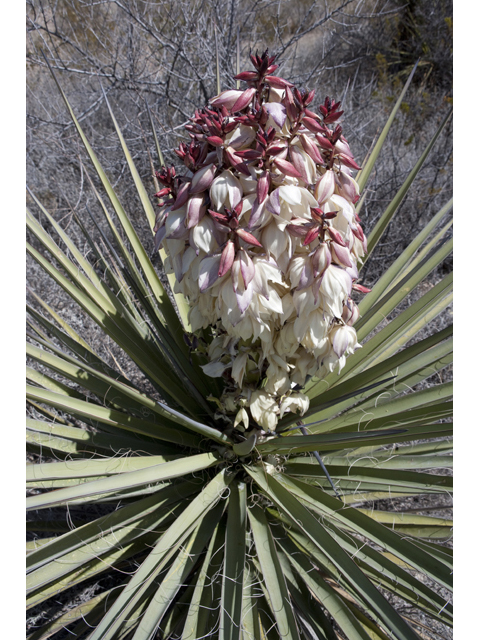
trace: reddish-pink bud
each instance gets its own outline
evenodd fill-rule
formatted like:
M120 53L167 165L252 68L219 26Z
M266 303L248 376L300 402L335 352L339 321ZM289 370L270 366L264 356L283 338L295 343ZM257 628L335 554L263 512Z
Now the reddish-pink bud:
M257 200L259 204L263 203L267 197L270 184L271 180L270 181L270 176L268 172L264 171L260 176L257 183Z
M351 254L346 246L342 246L334 242L330 243L330 248L333 260L338 264L342 266L348 267L352 267Z
M253 86L250 88L246 89L231 108L232 113L243 110L247 106L248 106L255 96L256 90Z
M289 150L289 155L293 165L301 175L304 182L308 183L310 182L308 177L304 158L299 150L296 146L291 146Z
M327 231L334 242L341 246L346 247L346 244L341 234L338 230L333 227L328 227Z
M309 229L306 225L302 224L294 224L292 223L288 225L287 224L286 228L291 235L295 237L303 237L307 235L309 231ZM303 223L303 219L298 219L301 220Z
M228 218L225 214L220 213L210 209L208 209L209 214L215 219L223 223L227 224L229 219Z
M278 169L285 175L292 177L303 179L303 177L297 169L291 163L286 160L279 158L274 158L273 162Z
M294 97L290 87L287 86L285 89L285 93L284 102L286 108L287 114L291 122L293 122L297 119L298 115L298 109L295 103Z
M260 151L255 150L251 149L246 149L248 150L236 150L235 153L237 156L243 159L250 160L254 160L260 158L264 154Z
M234 244L230 239L223 250L221 255L219 268L218 273L218 277L221 277L227 273L230 269L233 263L235 256L235 249Z
M284 88L294 86L289 82L281 78L275 76L269 75L268 74L265 78L265 82L269 84L271 86L275 88L284 89Z
M306 116L315 120L320 120L320 117L314 112L306 108L304 112Z
M362 227L359 225L353 225L352 223L351 228L353 233L362 243L365 237Z
M222 92L217 96L210 100L210 104L216 106L225 106L228 110L232 107L242 94L243 92L239 90L227 90Z
M315 240L318 237L320 229L317 227L314 228L309 230L309 231L305 237L303 244L305 246L309 244Z
M224 144L224 140L221 137L217 136L209 136L205 139L212 145L216 147L220 147Z
M257 239L253 234L245 230L246 229L239 228L236 232L239 237L245 242L247 242L247 243L258 247L263 248L263 246Z
M353 289L361 293L368 293L372 290L362 285L355 283L352 286Z
M302 146L305 151L312 159L315 163L320 164L325 164L323 159L318 148L307 135L303 134L299 136Z
M159 191L160 192L155 193L155 197L160 198L171 193L171 189L167 187L164 188Z
M175 202L172 208L172 212L173 211L180 209L187 201L189 197L190 187L190 182L186 182L179 188Z
M285 157L287 155L288 149L285 145L277 144L275 145L269 146L268 151L269 155L273 156L281 154Z
M315 90L311 90L304 99L303 103L306 106L312 102L314 98L315 92Z
M338 216L338 211L330 211L332 212L325 213L324 212L323 217L325 220L329 220L333 219Z
M315 120L307 116L304 116L302 120L302 124L310 131L314 133L319 133L323 131L323 129L321 125Z
M326 150L333 150L334 147L330 141L326 138L317 134L316 139L320 146L321 147Z
M338 120L344 112L342 111L339 112L334 114L331 114L324 118L324 123L326 124L330 124Z
M247 81L253 81L258 79L258 73L251 71L244 71L234 76L234 79L238 80Z
M247 167L241 158L240 158L232 151L230 147L227 147L224 151L229 163L237 170L249 177L250 177L250 173Z
M311 213L314 220L318 222L323 222L324 217L325 215L322 209L320 208L315 207L311 207Z
M346 166L355 170L359 170L361 167L350 157L342 153L338 154L337 158Z

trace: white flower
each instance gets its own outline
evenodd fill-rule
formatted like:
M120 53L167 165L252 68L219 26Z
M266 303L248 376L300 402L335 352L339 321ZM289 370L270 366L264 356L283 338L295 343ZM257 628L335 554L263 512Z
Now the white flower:
M250 409L252 416L256 423L266 430L272 431L275 430L278 420L277 416L278 408L275 398L271 395L262 390L252 392L250 403Z
M298 393L293 393L282 401L280 407L280 417L281 419L286 412L300 413L302 416L308 410L309 406L309 399L306 395L296 392Z
M226 170L214 179L210 188L210 197L214 209L220 211L225 206L232 209L241 201L243 193L242 186L239 180L228 170Z
M310 207L318 207L318 202L310 192L306 188L289 184L278 187L280 203L280 216L285 221L290 221L293 217L311 219Z
M312 376L316 374L318 369L318 362L315 355L308 353L304 348L299 347L294 355L292 359L294 367L291 376L292 383L298 384L301 388L305 385L307 376Z
M302 345L309 350L314 351L319 355L323 352L328 342L327 336L328 336L329 321L325 319L325 315L322 310L318 309L308 314L302 314L295 320L294 329L296 335Z
M335 265L330 265L325 271L321 280L319 291L322 298L322 305L324 309L329 311L335 317L340 318L342 314L344 301L347 299L351 291L352 283L352 279L344 269Z
M255 138L255 130L251 127L240 124L229 134L225 138L225 144L230 146L237 150L245 149L249 147Z
M190 245L194 247L198 250L201 250L208 254L213 253L216 248L219 247L214 235L214 222L209 216L205 216L200 222L191 229L189 239Z
M281 396L287 392L291 387L291 382L288 374L283 367L277 366L279 365L271 362L266 372L267 381L265 387L265 391L273 395Z
M215 361L209 363L205 365L200 365L206 375L213 378L217 377L221 377L224 372L230 365L229 363L226 364L220 361Z
M273 255L282 270L286 270L288 263L292 256L293 252L293 246L290 234L281 229L274 218L262 231L261 240L262 244L271 255Z
M238 427L239 424L243 423L245 430L248 429L249 425L249 419L248 414L244 408L242 407L238 412L235 418L234 423L234 428Z
M346 354L353 354L356 349L362 347L357 341L357 335L355 330L353 327L345 325L337 325L332 328L329 336L332 346L334 352L337 356L339 358Z
M233 364L231 373L232 377L237 383L240 388L242 387L243 381L244 376L246 372L248 361L248 353L242 353L236 357Z

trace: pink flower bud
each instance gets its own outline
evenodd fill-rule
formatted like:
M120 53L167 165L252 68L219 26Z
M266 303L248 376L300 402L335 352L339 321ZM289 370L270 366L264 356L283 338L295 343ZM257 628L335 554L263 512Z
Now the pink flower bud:
M294 97L291 89L287 86L285 89L285 94L284 103L286 108L287 114L291 122L293 122L297 119L298 115L298 109L296 106Z
M270 181L270 176L268 172L264 171L260 176L257 183L257 200L259 204L263 203L267 197L270 184L271 180Z
M250 71L246 71L240 73L233 77L237 80L248 81L253 81L258 79L258 73Z
M304 219L292 219L291 223L286 226L286 228L290 234L295 237L305 237L310 231L308 227L304 225ZM295 222L295 220L299 220L299 222Z
M161 189L159 192L155 193L155 197L160 198L161 198L166 195L170 194L171 190L169 187L168 187Z
M237 235L245 242L263 249L263 246L257 239L253 234L245 230L245 229L240 228L236 230Z
M172 208L172 211L179 210L187 201L189 196L190 190L190 182L186 182L180 187L177 194L177 198Z
M363 242L365 237L361 226L357 224L350 224L351 227L353 235L358 238L361 242Z
M202 219L206 212L206 208L204 204L204 193L202 192L201 194L197 194L190 198L188 203L187 210L186 223L187 229L190 229L198 224L198 222Z
M274 76L268 75L265 77L265 81L271 86L275 88L284 89L284 88L293 86L291 83L281 78Z
M304 181L308 184L310 181L308 176L304 158L303 158L302 154L295 146L291 146L289 150L289 154L293 165L298 172L301 176Z
M319 228L317 227L312 228L314 229L310 229L305 237L303 244L305 246L309 244L315 240L318 237L319 233Z
M228 161L231 165L233 167L238 171L250 177L250 173L243 160L235 154L231 148L227 147L224 151L226 157L227 157Z
M332 144L328 139L323 136L316 134L316 139L320 146L321 147L326 150L333 150L333 147L334 148Z
M247 106L248 106L255 96L256 90L254 87L251 87L242 92L241 94L231 108L232 113L243 110Z
M313 159L315 163L324 165L325 163L323 159L317 146L304 134L300 134L299 137L303 148L308 155Z
M350 157L342 153L337 156L340 161L346 166L350 168L355 170L359 170L361 167Z
M212 145L216 147L220 147L224 144L224 140L218 136L209 136L205 139Z
M330 236L334 241L336 243L341 246L346 247L345 241L344 241L343 237L339 231L333 227L328 227L328 229L327 230Z
M333 261L342 266L349 267L353 267L351 260L351 255L347 247L332 242L330 246Z
M210 100L210 104L217 107L224 106L228 109L232 107L242 94L243 92L239 90L227 90L222 92L217 96Z
M314 119L307 116L304 116L302 120L302 124L310 131L314 133L320 133L323 131L323 127L315 120Z
M229 240L223 250L221 256L218 271L218 277L221 277L227 273L231 269L235 256L235 250L234 243L230 240Z
M190 188L190 193L195 194L204 191L209 188L213 180L215 175L216 169L215 165L210 164L198 170L193 176Z
M303 179L303 178L299 171L295 168L293 164L283 159L277 157L273 161L274 165L285 175L296 178Z
M339 153L346 155L353 159L353 155L349 146L345 141L340 139L335 144L335 150Z
M352 286L353 289L361 293L368 293L372 290L362 285L355 283Z

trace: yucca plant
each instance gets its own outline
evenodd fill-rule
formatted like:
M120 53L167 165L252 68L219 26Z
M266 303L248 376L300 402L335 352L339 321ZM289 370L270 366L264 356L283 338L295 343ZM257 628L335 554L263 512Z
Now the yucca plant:
M255 69L237 76L249 84L246 90L219 92L206 110L198 110L189 127L193 143L178 150L189 171L182 177L166 166L156 174L157 214L151 185L143 185L112 111L111 116L141 203L167 271L170 287L165 284L125 212L67 100L66 105L104 191L90 183L109 235L98 221L95 234L77 217L77 231L95 259L91 261L31 192L38 215L27 211L27 226L35 241L27 245L30 255L144 374L145 387L105 362L79 334L35 292L30 292L27 353L27 396L32 415L27 420L27 449L38 456L27 466L28 510L39 512L26 525L38 535L27 546L28 608L94 584L93 595L29 633L30 640L62 636L99 639L201 638L244 639L346 638L350 640L419 639L428 632L425 619L451 626L451 549L443 543L451 537L451 520L402 512L394 500L451 493L451 475L437 472L452 465L451 383L414 388L452 362L451 327L415 342L414 337L451 303L452 277L448 275L388 322L384 322L451 252L449 202L430 221L357 306L350 296L352 286L362 293L361 272L448 120L448 115L366 241L359 223L363 192L411 77L372 151L353 180L357 166L338 127L339 103L326 99L319 116L308 109L314 95L300 92L274 74L273 57L251 57ZM291 331L300 332L283 356L289 376L280 376L279 351L269 351L261 334L237 328L248 310L268 327L270 315L253 307L247 291L263 261L277 266L283 280L264 277L274 293L297 298L317 281L320 298L326 271L351 282L348 290L330 285L334 300L320 308L327 320L317 343L305 338L313 320L295 324L306 308L293 308ZM356 213L348 229L336 225L339 194ZM301 204L280 227L277 219L282 193ZM226 281L239 307L211 311L230 298L219 291ZM245 183L238 197L240 177L254 182L248 207ZM269 329L276 336L289 321L276 319ZM288 233L293 249L280 244ZM268 222L262 205L271 202ZM310 359L300 374L300 357ZM317 297L310 313L318 313Z

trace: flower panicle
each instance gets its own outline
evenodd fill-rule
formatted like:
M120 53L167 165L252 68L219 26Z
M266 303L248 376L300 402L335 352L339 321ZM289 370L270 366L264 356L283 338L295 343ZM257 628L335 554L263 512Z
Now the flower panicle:
M173 167L163 167L156 175L162 187L155 195L160 201L154 230L156 250L162 245L167 255L165 270L176 275L176 289L189 301L192 331L211 330L212 340L206 354L205 374L224 379L225 389L221 402L237 428L273 431L281 417L288 411L303 415L308 408L308 397L300 392L311 376L321 377L344 366L346 357L360 347L353 327L360 314L351 292L364 293L369 291L358 282L358 267L367 249L365 236L354 207L361 194L352 173L359 169L338 120L342 117L341 103L327 96L316 112L312 109L316 92L301 90L273 73L279 68L268 52L249 56L254 69L239 73L235 78L248 84L246 90L225 90L210 100L208 106L198 109L185 127L191 140L174 151L186 169L180 176Z

